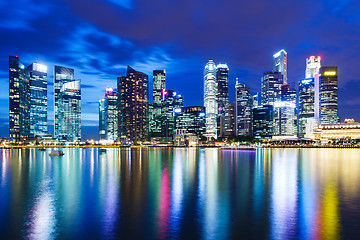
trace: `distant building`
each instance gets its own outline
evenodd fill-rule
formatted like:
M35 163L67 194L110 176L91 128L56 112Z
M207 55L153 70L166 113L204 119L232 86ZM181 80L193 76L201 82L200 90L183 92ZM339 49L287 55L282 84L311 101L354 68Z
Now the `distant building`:
M306 59L305 79L314 79L314 116L316 119L320 119L320 82L319 78L321 65L321 57L319 56L310 56L310 57Z
M257 108L259 105L259 94L257 93L253 95L253 108Z
M253 125L252 123L253 130L253 134L254 138L259 140L272 138L273 134L273 116L274 106L270 105L266 105L264 106L260 106L256 108L253 109Z
M236 123L235 125L236 117L236 103L234 102L226 105L225 108L224 120L225 130L224 136L227 137L234 137L236 134Z
M218 85L216 75L216 66L213 60L209 60L205 67L204 74L204 104L206 111L206 131L208 135L214 137L216 140L217 136L217 127L218 105Z
M280 51L273 55L274 61L273 71L276 72L281 72L283 76L283 80L284 84L287 84L287 53L284 49L280 50Z
M339 123L338 110L338 74L337 67L321 67L320 70L320 124L334 124Z
M30 133L30 92L29 75L28 71L18 57L13 56L9 56L9 136L11 141L16 142L20 141L21 139L29 137Z
M58 124L57 133L57 140L67 142L76 142L81 141L81 89L80 80L73 80L75 81L67 82L63 83L58 95L57 110L58 110L57 119Z
M101 99L100 101L99 99L99 134L100 140L106 140L107 136L106 135L107 130L106 123L106 114L105 99Z
M59 140L59 129L62 127L59 124L61 112L59 107L60 99L60 92L63 87L64 84L70 82L74 82L74 69L59 66L55 66L54 69L54 137Z
M27 67L29 72L30 82L30 100L31 98L30 105L30 137L45 137L48 133L47 110L47 68L45 65L34 63Z
M171 90L168 90L164 89L163 88L161 98L162 96L161 107L161 137L162 141L168 142L172 141L173 136L175 129L175 109L181 109L183 106L183 97L175 92Z
M240 84L237 79L235 87L236 91L236 97L235 118L235 122L236 136L251 136L252 134L252 96L250 93L250 88L241 83Z
M315 83L314 78L305 78L307 79L302 79L299 83L298 112L299 119L298 120L298 136L301 138L305 137L306 133L306 126L308 123L309 119L315 118Z
M227 64L218 64L216 68L216 74L218 93L218 103L219 113L223 113L222 112L225 107L225 105L229 103L229 95L228 86L229 78L228 80L229 70Z
M128 66L126 76L122 76L118 78L118 85L119 121L118 119L119 125L118 129L119 131L119 137L125 140L130 143L138 143L147 139L148 133L148 86L148 75L141 72L139 72Z
M116 141L118 138L118 95L116 89L115 91L112 87L108 87L107 86L104 101L105 99L105 119L106 135L106 139Z
M296 134L295 116L295 112L296 104L292 102L288 101L279 101L281 102L276 102L274 105L274 128L273 135L276 136L295 136Z
M317 128L315 128L312 137L315 140L317 140L324 144L325 144L332 140L338 140L355 139L360 140L360 123L357 123L353 121L347 121L343 123L331 124L322 124Z
M165 70L154 70L153 73L153 100L152 109L150 118L152 119L150 126L150 136L155 137L161 137L161 112L162 102L161 104L162 98L162 90L167 88L166 87L166 74Z
M273 105L275 102L280 100L281 96L281 87L283 84L283 76L281 72L265 72L261 80L261 105Z
M206 124L205 126L206 120L205 107L197 106L192 106L190 107L184 107L179 109L175 109L176 119L176 129L185 129L186 133L192 133L198 137L201 137L206 131Z

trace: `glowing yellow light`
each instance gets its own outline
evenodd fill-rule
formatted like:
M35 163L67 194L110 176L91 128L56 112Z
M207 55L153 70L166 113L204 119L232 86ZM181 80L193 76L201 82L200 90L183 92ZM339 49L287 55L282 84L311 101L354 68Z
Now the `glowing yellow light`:
M327 71L329 72L325 72L324 75L327 76L332 76L336 75L336 72L332 71Z

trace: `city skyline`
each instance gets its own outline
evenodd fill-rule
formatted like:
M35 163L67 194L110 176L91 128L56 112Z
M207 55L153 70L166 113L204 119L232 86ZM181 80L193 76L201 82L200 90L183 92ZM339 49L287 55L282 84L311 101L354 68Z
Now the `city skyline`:
M214 59L216 64L227 63L229 67L229 88L230 102L234 101L235 95L234 85L236 77L255 92L259 92L259 79L264 71L273 69L272 60L274 54L284 48L288 54L288 82L296 86L298 81L304 78L305 59L312 55L321 55L323 65L339 67L339 114L342 120L354 117L358 122L360 118L359 108L360 102L357 93L360 89L357 66L359 48L356 35L359 23L353 10L360 3L339 3L330 1L319 1L316 5L309 1L303 1L295 5L282 1L273 6L266 2L250 3L230 3L220 9L227 12L227 17L211 21L213 30L208 30L205 26L215 8L211 4L204 6L197 1L190 6L185 2L176 6L172 3L155 3L165 10L161 16L154 13L145 14L150 4L145 2L121 1L90 1L89 6L98 6L97 18L86 9L81 8L83 1L56 3L50 4L46 1L38 1L35 7L30 1L14 1L2 4L3 21L0 27L4 37L1 41L0 80L7 87L8 75L6 56L17 55L26 63L38 62L48 66L48 80L53 78L52 66L57 65L74 68L83 85L82 100L82 123L84 127L93 126L93 134L97 133L98 110L97 105L103 94L101 90L108 86L116 88L115 79L126 71L127 64L149 75L150 89L152 84L150 75L154 69L167 69L167 89L175 89L184 96L186 106L202 105L203 73L203 66L210 59ZM0 90L1 101L0 108L0 136L8 136L8 87ZM49 80L48 96L49 124L53 124L53 86ZM264 20L267 11L290 13ZM182 19L189 19L195 26L190 26L184 21L179 21L175 16L179 9ZM148 24L158 27L141 32L135 29ZM20 9L10 14L5 11L16 6ZM113 23L107 17L107 13L112 16ZM135 20L132 15L143 16ZM259 10L257 4L266 6ZM239 8L246 14L239 14ZM25 9L37 14L29 14ZM321 14L322 21L317 20ZM200 14L192 15L192 11Z

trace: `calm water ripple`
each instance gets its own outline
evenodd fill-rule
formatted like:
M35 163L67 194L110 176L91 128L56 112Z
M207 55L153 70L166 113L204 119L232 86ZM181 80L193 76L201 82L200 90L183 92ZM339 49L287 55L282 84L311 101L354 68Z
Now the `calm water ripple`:
M48 152L42 152L36 149L18 150L0 150L0 239L217 239L358 239L360 233L360 149L260 149L253 151L183 148L121 149L108 149L106 153L99 153L97 149L63 149L65 155L61 157L49 157Z

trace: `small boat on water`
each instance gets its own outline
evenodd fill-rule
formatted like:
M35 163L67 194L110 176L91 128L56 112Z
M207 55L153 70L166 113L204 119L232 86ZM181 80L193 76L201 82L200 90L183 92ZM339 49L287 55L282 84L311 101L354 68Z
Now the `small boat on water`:
M102 153L106 152L106 149L104 148L99 148L99 152Z
M63 151L59 150L54 150L50 152L49 155L52 156L63 156L64 155Z
M42 151L46 151L46 149L44 148L40 148L37 150Z

